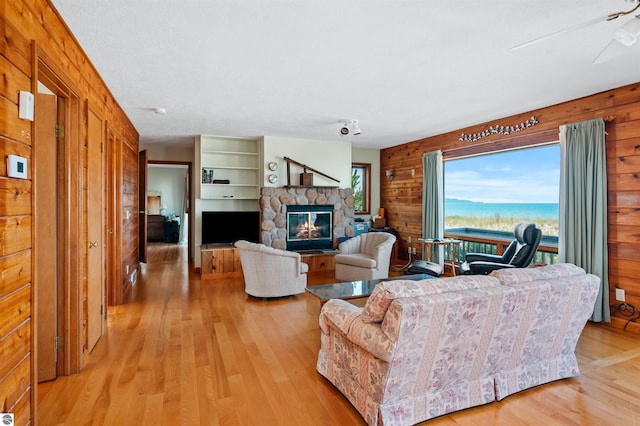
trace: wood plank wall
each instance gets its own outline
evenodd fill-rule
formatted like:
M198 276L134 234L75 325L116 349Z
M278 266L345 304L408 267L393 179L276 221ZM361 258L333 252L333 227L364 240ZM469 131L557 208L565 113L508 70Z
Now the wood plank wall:
M122 276L122 295L129 291L133 283L132 273L137 270L138 260L138 217L138 157L138 143L133 143L128 139L124 138L122 146L122 152L123 168L121 197L122 203L121 209L124 220L122 223L122 239L121 243L122 251L122 268L125 273Z
M442 149L445 160L471 154L532 145L557 140L558 130L560 125L601 117L616 117L607 123L606 129L608 188L608 237L610 301L616 304L614 290L616 286L626 290L627 302L640 308L640 283L637 279L640 274L640 233L637 228L640 223L640 82L560 104L532 111L388 148L381 151L381 205L386 209L387 223L400 233L400 254L407 253L408 237L412 236L413 247L421 248L414 243L421 236L422 194L422 153ZM493 135L475 142L463 142L459 140L461 133L470 134L479 133L493 125L515 125L523 122L535 115L540 123L524 131L508 135ZM394 178L391 182L384 177L384 170L393 170ZM615 314L614 325L623 326L625 321L619 319L619 314Z
M38 60L33 52L40 51L53 61L63 76L81 92L80 140L77 147L68 147L78 153L68 172L79 174L75 191L70 198L70 212L81 212L82 217L75 219L78 229L71 234L76 237L70 243L80 255L78 259L74 259L76 272L66 274L70 282L64 284L80 299L74 304L80 311L70 313L69 326L78 330L72 334L80 341L65 342L78 349L67 361L67 374L81 370L87 356L86 331L83 325L86 315L83 311L87 294L86 269L87 226L86 207L86 145L87 102L99 113L120 136L125 149L109 147L114 156L123 157L119 164L128 170L113 173L122 179L112 184L127 194L126 207L132 214L116 210L113 226L126 229L109 254L135 270L138 263L137 250L131 249L137 242L137 201L129 195L137 185L137 156L139 135L53 6L46 0L5 0L0 9L0 134L0 159L12 154L24 156L28 162L28 180L8 179L5 160L0 162L0 298L0 412L13 412L16 416L16 425L34 423L36 407L34 344L35 324L34 293L32 287L32 266L37 268L37 261L32 258L33 235L32 230L32 142L32 122L18 119L18 91L23 90L33 92L35 85L33 79ZM117 280L129 285L125 276ZM113 197L113 189L107 197Z

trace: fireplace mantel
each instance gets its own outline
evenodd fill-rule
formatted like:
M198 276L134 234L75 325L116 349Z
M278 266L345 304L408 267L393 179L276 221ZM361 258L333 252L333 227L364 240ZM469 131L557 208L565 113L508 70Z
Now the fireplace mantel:
M288 205L333 205L333 240L343 237L353 237L354 207L354 192L352 188L323 187L319 186L307 187L261 187L260 205L261 213L261 243L271 247L286 250L286 239L287 235L286 222L286 213Z

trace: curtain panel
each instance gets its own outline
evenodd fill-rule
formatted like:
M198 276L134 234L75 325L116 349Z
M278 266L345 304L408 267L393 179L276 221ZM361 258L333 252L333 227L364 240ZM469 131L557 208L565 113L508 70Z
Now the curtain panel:
M422 221L422 238L443 238L444 232L444 193L443 160L442 151L439 150L423 154L423 198ZM444 256L444 250L443 246L436 246L439 250L431 250L431 259L425 259L437 263L443 266ZM423 251L423 259L425 254Z
M599 276L601 280L601 286L591 320L597 322L603 321L610 322L608 274L607 225L607 182L605 136L605 124L603 119L595 119L560 127L561 160L559 230L559 262L569 262L581 267L589 273Z

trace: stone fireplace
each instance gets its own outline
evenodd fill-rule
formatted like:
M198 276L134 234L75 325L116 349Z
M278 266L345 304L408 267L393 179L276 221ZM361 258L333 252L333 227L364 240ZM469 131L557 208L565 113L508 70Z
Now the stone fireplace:
M329 204L327 205L290 205L286 206L287 233L286 240L287 250L291 250L295 251L306 250L333 249L333 205Z
M336 247L337 238L353 236L354 208L353 188L305 187L263 187L261 191L260 203L261 215L261 242L268 246L284 250L288 248L287 240L301 240L294 238L288 238L290 232L287 226L287 212L289 206L320 206L333 208L331 215L332 225L332 235L329 243L331 248ZM309 246L309 241L305 241L303 249L314 247L312 242ZM296 208L290 209L298 212L306 210L317 210L317 208L307 209ZM290 245L290 249L297 249L296 244ZM327 243L326 239L322 238L323 244Z

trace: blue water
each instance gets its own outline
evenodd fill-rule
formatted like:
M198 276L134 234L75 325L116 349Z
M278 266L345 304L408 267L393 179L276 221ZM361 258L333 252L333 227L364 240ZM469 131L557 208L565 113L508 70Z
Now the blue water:
M497 215L501 217L531 218L558 219L559 215L559 207L558 203L494 203L474 202L466 200L462 200L445 198L445 203L444 210L445 216L489 217L493 217Z

